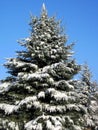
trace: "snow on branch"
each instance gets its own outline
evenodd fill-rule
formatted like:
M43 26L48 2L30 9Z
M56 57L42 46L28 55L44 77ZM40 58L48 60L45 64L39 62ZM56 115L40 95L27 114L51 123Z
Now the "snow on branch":
M20 110L23 105L26 105L27 110L28 109L32 107L33 106L36 108L41 108L42 107L39 101L37 101L37 97L35 96L31 97L27 97L19 102L17 103L16 101L16 105L10 105L5 103L1 103L0 106L0 110L4 111L6 115L12 114L14 112L18 112L16 111Z
M1 104L0 105L0 110L2 110L6 113L5 114L9 115L10 114L14 111L15 105L11 105L3 103Z
M18 123L11 121L10 121L7 119L1 119L0 117L0 126L2 124L4 129L8 128L12 130L19 130L19 128Z
M8 91L10 89L11 83L7 82L3 82L5 83L0 84L0 93L2 93Z
M64 101L68 101L68 97L66 93L64 92L62 92L58 91L53 88L49 88L48 90L47 88L47 93L48 91L51 95L51 97L52 97L57 101L63 100Z
M62 113L66 111L66 106L64 105L60 105L54 106L56 105L43 104L43 110L44 110L50 113L56 113L57 112Z
M45 122L46 129L53 130L58 130L62 129L62 127L61 118L58 116L53 116L55 117L51 116L47 115L48 116L43 115L38 117L34 120L32 120L26 123L25 128L26 130L30 130L34 129L38 130L42 130L42 125L44 124L40 123L39 124L39 120L44 120Z
M39 69L38 68L38 66L32 63L28 63L23 61L18 58L10 58L9 60L8 58L8 62L4 65L6 66L18 68L23 68L28 66L29 67L35 70Z

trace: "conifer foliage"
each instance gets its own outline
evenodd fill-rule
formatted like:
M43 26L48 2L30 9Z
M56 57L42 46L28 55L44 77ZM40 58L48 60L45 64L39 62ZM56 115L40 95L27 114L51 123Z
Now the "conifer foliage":
M92 74L87 64L85 64L80 68L82 68L81 71L81 78L79 80L75 80L74 83L75 88L79 96L80 101L81 99L81 104L85 106L87 108L87 112L85 116L86 127L89 128L85 130L97 130L98 128L98 112L97 114L98 108L97 98L96 96L98 95L97 90L98 85L97 82L92 80Z
M60 22L56 21L54 17L48 17L47 11L43 3L42 11L40 17L32 17L30 25L31 27L31 36L21 41L19 41L20 45L25 47L25 51L17 51L17 58L9 58L5 66L7 68L10 75L3 80L0 86L0 130L83 130L86 125L85 122L85 116L87 112L87 109L85 105L81 104L81 99L80 101L79 95L76 90L72 79L74 75L78 73L80 69L80 66L76 64L75 60L71 59L72 53L72 48L73 44L69 45L66 45L67 39L65 33L64 35L62 29L60 26Z
M96 96L98 95L97 91L98 83L96 81L92 81L92 74L87 64L84 64L82 73L81 80L82 81L81 84L85 86L82 86L82 91L80 92L85 93L86 96L87 94L87 103L85 104L87 104L90 116L90 117L93 121L94 124L90 123L91 124L87 124L89 125L87 126L92 128L92 130L97 130L98 128L98 112L97 114L98 109L98 105L97 100L98 100Z

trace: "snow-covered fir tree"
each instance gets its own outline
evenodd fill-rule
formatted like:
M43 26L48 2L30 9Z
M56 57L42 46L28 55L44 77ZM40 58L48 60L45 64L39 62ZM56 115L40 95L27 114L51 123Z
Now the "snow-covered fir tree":
M0 130L84 130L85 127L87 127L86 120L86 114L88 117L88 111L87 106L81 103L80 95L76 90L73 81L73 77L80 71L80 67L72 58L72 44L66 46L67 39L65 33L64 35L62 29L60 26L60 22L55 20L55 17L48 17L47 11L43 3L42 11L40 17L32 17L30 25L31 27L31 36L21 41L19 41L20 45L25 47L24 51L17 51L17 58L9 58L5 66L8 70L9 76L4 79L0 85Z
M92 74L87 64L84 64L82 74L80 75L82 75L81 79L82 81L85 85L83 88L84 91L86 88L86 93L88 97L88 106L89 112L93 121L94 121L94 127L93 125L92 130L95 129L97 130L98 128L98 114L97 113L98 109L97 96L96 98L97 94L97 90L98 84L96 81L92 81Z
M81 79L77 81L78 80L74 81L74 86L75 84L76 89L79 94L81 100L81 104L85 105L87 107L88 113L86 116L86 120L87 118L86 123L88 128L92 130L97 130L98 128L98 115L97 113L98 109L97 96L96 98L97 94L97 87L98 85L96 81L92 81L92 74L86 62L82 67L81 74Z

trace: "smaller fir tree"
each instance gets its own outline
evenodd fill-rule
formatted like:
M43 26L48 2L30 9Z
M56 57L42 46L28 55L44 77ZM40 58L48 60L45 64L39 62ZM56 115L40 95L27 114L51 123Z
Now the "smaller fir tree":
M87 64L84 64L82 73L81 76L82 74L81 80L87 85L84 87L87 87L88 95L88 105L89 111L93 121L94 121L95 124L93 128L92 126L92 130L94 129L98 129L98 116L97 112L98 110L97 97L96 98L97 93L97 89L98 85L96 81L92 81L92 74Z
M76 89L78 92L80 96L81 102L81 104L85 105L87 107L88 113L88 117L86 114L86 118L85 116L86 120L87 128L90 128L92 130L96 130L98 127L98 118L97 120L98 115L94 113L97 113L98 108L97 105L97 100L96 96L97 88L97 83L96 81L92 81L92 73L91 73L89 68L87 64L84 64L82 67L81 75L81 79L77 81L75 81Z

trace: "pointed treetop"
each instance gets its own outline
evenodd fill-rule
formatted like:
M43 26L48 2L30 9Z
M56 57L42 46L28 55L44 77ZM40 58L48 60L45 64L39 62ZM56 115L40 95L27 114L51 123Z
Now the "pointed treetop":
M45 4L43 2L42 9L42 16L47 16L47 12Z
M43 2L42 9L45 10L46 10L45 4Z

